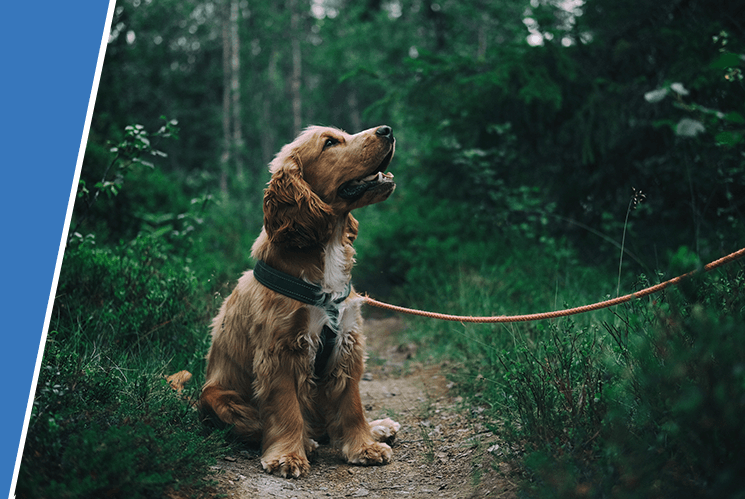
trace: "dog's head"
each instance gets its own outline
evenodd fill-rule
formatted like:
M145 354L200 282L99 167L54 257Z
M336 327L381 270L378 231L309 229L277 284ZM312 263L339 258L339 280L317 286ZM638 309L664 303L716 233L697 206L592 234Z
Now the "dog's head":
M271 242L302 248L324 243L329 239L335 223L354 209L385 200L396 189L392 174L385 172L395 151L395 141L391 127L385 126L376 127L351 135L334 128L313 126L307 129L292 142L283 147L270 165L272 176L264 197L264 226Z

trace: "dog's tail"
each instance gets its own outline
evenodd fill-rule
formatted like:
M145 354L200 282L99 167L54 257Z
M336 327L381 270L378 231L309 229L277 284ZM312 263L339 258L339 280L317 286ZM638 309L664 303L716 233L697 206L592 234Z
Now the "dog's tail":
M165 377L171 386L177 393L181 394L186 384L188 384L192 377L191 373L185 370L183 370L173 374Z
M171 387L179 396L183 400L194 409L197 409L198 401L189 396L184 394L183 391L185 387L190 381L192 377L191 373L185 370L183 370L169 376L165 376L166 381L170 384Z

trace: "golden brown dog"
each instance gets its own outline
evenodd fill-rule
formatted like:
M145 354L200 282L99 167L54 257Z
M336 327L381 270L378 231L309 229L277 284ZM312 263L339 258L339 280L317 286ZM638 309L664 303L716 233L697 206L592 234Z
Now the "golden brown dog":
M310 304L292 295L294 289L277 291L260 281L259 268L244 273L212 324L212 343L207 359L206 379L198 405L203 416L232 426L235 433L245 441L262 443L262 468L286 477L300 477L309 471L308 455L318 447L315 439L327 434L348 462L366 465L388 463L392 457L391 448L384 442L393 438L400 425L388 419L367 423L359 394L359 383L364 370L365 342L362 332L361 299L349 286L355 251L353 247L359 225L350 212L354 209L385 200L396 188L391 174L385 172L394 154L395 140L390 126L381 126L351 135L334 128L310 127L282 149L269 166L272 176L264 196L264 227L252 248L252 255L276 282L291 282L314 293L318 301Z

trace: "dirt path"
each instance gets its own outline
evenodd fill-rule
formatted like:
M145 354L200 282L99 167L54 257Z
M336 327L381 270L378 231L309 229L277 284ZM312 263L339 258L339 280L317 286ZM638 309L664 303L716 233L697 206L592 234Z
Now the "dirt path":
M497 497L511 498L515 496L513 484L492 469L490 449L495 452L496 437L477 421L468 421L455 411L458 401L448 392L447 365L406 365L413 352L413 346L402 348L395 339L403 326L402 320L394 318L366 319L369 359L360 392L369 419L390 417L400 423L402 427L393 446L393 462L384 466L363 467L346 464L338 453L325 444L320 447L307 477L297 480L285 479L262 472L258 451L242 450L233 455L225 456L213 467L222 492L229 498L239 499L258 498L288 498L307 499L320 497L415 498L446 497L450 498Z

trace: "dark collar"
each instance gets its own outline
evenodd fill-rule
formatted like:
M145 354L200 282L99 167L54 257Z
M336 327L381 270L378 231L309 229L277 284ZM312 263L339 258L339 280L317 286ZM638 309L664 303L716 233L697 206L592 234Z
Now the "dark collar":
M315 366L315 373L317 377L321 377L327 366L328 361L335 345L339 327L339 305L345 301L351 292L351 282L348 282L343 295L335 299L331 293L324 293L321 286L314 284L284 273L270 266L260 259L254 268L253 275L259 283L274 291L303 303L319 307L324 309L329 319L329 324L322 328L319 347L316 353Z
M324 293L321 286L306 281L284 273L270 266L260 259L254 269L254 276L258 282L270 289L286 296L310 305L318 306L325 309L332 308L336 308L338 313L338 307L349 295L351 291L351 283L348 283L342 296L336 299L332 299L332 293Z

